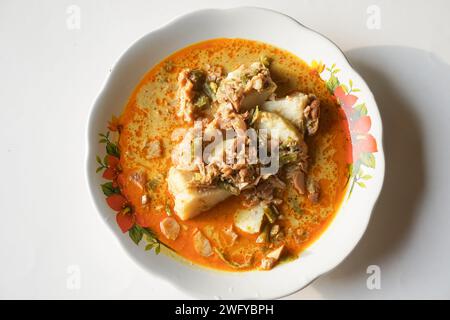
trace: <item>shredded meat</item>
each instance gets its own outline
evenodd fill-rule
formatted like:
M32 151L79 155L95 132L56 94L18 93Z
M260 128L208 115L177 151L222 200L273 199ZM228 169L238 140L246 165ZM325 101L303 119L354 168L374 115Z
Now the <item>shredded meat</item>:
M199 254L204 257L207 257L213 254L212 247L210 241L205 237L201 231L197 231L194 235L193 238L194 244L194 248L198 254Z
M306 190L305 175L303 171L299 170L297 170L293 178L293 181L294 187L299 194L306 194Z
M231 103L236 112L244 111L245 106L244 99L248 96L255 92L258 93L262 93L263 99L261 100L266 100L275 90L276 86L271 78L269 69L260 62L255 62L249 66L241 65L237 70L230 72L226 78L221 83L218 89L217 96L217 100L221 103Z
M171 217L167 217L160 222L160 229L164 236L169 239L172 240L176 240L178 237L180 230L180 226L177 221L173 218Z
M306 132L311 136L315 134L318 130L319 126L320 108L320 100L318 99L313 95L310 96L311 101L309 105L304 109L304 115L306 123Z
M268 204L273 204L278 205L282 203L282 200L277 197L277 190L281 190L285 188L286 184L275 175L274 175L265 180L259 180L255 187L253 187L244 193L244 205L247 207L251 207L261 202Z
M193 122L193 112L194 114L193 101L195 92L194 91L194 86L193 82L189 79L189 75L190 69L185 69L180 72L178 78L178 89L177 94L179 101L179 109L177 115L182 118L187 122Z
M192 122L197 116L199 111L206 106L210 104L210 98L204 91L204 87L206 79L206 75L203 70L195 69L184 69L179 73L178 80L178 86L177 95L179 102L179 108L177 112L177 116L183 118L187 122Z
M209 82L213 82L218 83L222 80L223 76L223 69L222 67L217 65L211 66L212 65L207 65L206 67L207 77L207 81Z
M320 194L320 189L319 184L315 181L308 181L307 189L308 193L308 199L313 203L318 203Z
M268 270L272 269L277 261L273 258L268 258L266 257L261 260L260 269L264 270Z
M185 69L180 72L178 80L178 97L180 104L178 115L188 122L202 118L202 133L217 138L214 132L220 132L222 138L227 138L206 158L193 155L195 136L193 127L182 133L183 140L175 146L172 161L176 168L193 172L193 177L189 184L202 189L220 187L236 195L244 194L244 205L251 206L261 202L278 205L283 201L279 197L286 184L280 177L293 182L294 187L299 194L307 196L313 202L317 202L319 198L318 184L307 185L308 161L308 147L303 139L283 141L280 147L280 163L282 170L275 174L261 174L262 163L250 163L250 150L249 146L250 140L245 131L252 125L256 109L245 109L245 103L255 106L258 98L265 101L274 94L276 87L270 76L270 70L259 61L247 66L242 65L224 78L222 67L206 65L205 71ZM303 111L304 131L309 135L315 134L319 128L320 101L313 95L309 95L307 105ZM206 94L209 98L209 103L214 107L212 117L201 118L198 112L198 99ZM187 156L191 164L182 168L181 155ZM244 142L245 150L236 150L240 142ZM209 141L200 143L203 152ZM229 138L228 134L233 132L234 136Z
M140 169L136 169L130 173L128 177L128 181L132 183L138 188L141 190L143 190L147 180L146 172Z
M233 231L233 225L224 228L223 231L224 234L226 239L225 240L227 243L227 245L233 245L237 239L238 238L238 234L237 233Z

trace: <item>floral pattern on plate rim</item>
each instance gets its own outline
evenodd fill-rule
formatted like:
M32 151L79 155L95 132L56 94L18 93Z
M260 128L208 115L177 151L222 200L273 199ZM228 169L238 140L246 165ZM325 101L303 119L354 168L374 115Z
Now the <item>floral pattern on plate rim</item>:
M359 98L356 94L361 90L353 86L355 85L350 78L348 85L340 81L336 75L340 72L335 63L329 68L320 61L313 60L311 64L312 72L321 77L325 82L327 88L336 100L344 113L345 119L348 123L352 144L352 148L347 157L347 162L349 165L349 175L347 184L351 183L348 197L349 199L356 184L365 189L367 180L369 180L373 177L365 171L368 169L375 169L376 163L374 153L378 151L376 139L369 132L371 128L371 121L365 102L360 102L357 104Z
M162 244L151 229L139 225L135 220L134 209L132 205L121 192L120 186L122 182L120 174L121 170L120 161L120 150L118 146L118 137L120 133L120 128L117 117L113 116L108 125L108 130L106 134L100 133L99 135L100 139L98 143L105 144L106 154L103 159L97 155L96 160L98 166L96 170L97 173L102 172L102 177L109 181L100 185L102 191L106 198L106 202L109 207L116 212L116 222L123 233L127 233L137 246L143 238L146 241L145 250L149 250L154 249L155 253L159 254ZM113 137L115 133L117 138L115 140Z

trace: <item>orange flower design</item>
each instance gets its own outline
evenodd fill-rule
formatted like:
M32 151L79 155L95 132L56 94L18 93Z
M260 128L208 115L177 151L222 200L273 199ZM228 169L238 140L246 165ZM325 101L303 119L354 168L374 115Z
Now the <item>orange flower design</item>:
M329 72L328 77L320 76L324 79L326 86L341 107L341 119L343 126L348 127L349 133L348 139L352 141L350 149L346 150L349 167L349 181L351 180L350 196L353 189L356 184L361 187L365 187L365 181L373 178L364 172L363 167L371 168L375 168L375 158L373 154L378 151L377 142L373 135L369 133L372 126L371 118L367 114L367 109L365 103L361 103L357 105L358 96L354 94L361 90L353 87L353 81L349 79L348 86L340 82L337 75L340 71L334 63L331 67L324 67L316 61L312 61L311 66L311 72L315 73L319 71L321 73L325 70Z

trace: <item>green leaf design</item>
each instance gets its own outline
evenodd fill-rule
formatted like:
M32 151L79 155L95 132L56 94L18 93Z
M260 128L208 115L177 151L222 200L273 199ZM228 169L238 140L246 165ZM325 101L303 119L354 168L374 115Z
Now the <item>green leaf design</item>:
M368 112L367 109L366 104L364 103L362 103L357 105L353 108L357 111L358 111L360 116L366 116Z
M156 236L153 231L149 230L151 229L146 228L138 227L141 228L143 233L147 236L147 240L151 239L153 242L153 240L157 240Z
M120 157L120 153L119 149L117 145L111 142L107 142L106 147L106 151L108 155L114 156L118 158Z
M159 254L161 249L161 244L158 242L154 242L147 244L145 248L146 252L147 251L154 249L155 253L155 254Z
M130 237L137 246L141 240L143 236L143 228L135 224L129 231L128 233Z
M120 189L117 187L113 187L113 183L112 182L108 182L101 185L102 190L105 195L105 196L109 196L113 194L120 194Z
M365 188L366 188L366 187L365 183L358 181L357 183L360 187Z
M347 94L349 91L349 87L342 83L341 82L340 87L342 87L345 93Z
M329 79L326 83L326 85L328 89L331 93L334 93L335 89L340 85L339 80L332 74Z
M151 230L146 228L142 228L142 231L145 236L147 243L146 247L145 248L146 251L153 249L154 249L156 254L159 254L161 249L161 244L159 240L158 240L156 236Z
M358 159L353 159L354 163L350 164L348 168L349 172L347 177L346 186L350 184L350 189L348 197L349 199L355 185L365 188L366 186L365 181L372 179L372 176L363 172L362 167L363 166L370 168L375 168L376 164L375 157L371 152L364 152L366 153L361 153ZM327 89L333 94L336 89L340 86L346 94L360 92L361 90L357 88L354 88L354 83L352 79L349 78L348 85L340 82L336 74L340 72L340 69L336 68L336 64L334 64L330 67L324 68L330 73L330 77L326 82ZM368 112L367 107L365 103L360 103L352 108L352 109L349 121L356 121L363 116L367 116ZM299 209L296 204L290 201L289 206L294 209Z
M97 167L96 172L97 173L101 171L102 169L107 168L107 167L106 163L102 162L101 158L97 155L96 157L96 161L99 165L99 167Z
M360 159L363 165L364 165L371 168L375 168L376 163L375 162L375 158L373 154L371 153L362 153L360 157Z
M106 134L100 133L99 134L100 138L101 137L103 138L99 140L99 143L106 143L106 150L107 154L120 158L120 152L118 147L117 144L114 143L109 140L109 137L110 133L108 130ZM106 161L105 164L106 166Z

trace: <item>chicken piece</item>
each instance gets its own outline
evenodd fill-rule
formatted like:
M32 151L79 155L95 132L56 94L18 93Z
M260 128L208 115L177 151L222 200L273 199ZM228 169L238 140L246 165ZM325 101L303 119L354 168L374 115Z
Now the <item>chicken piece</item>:
M266 224L266 225L263 230L258 236L255 242L256 243L258 244L267 243L269 239L270 224Z
M146 158L149 160L161 157L162 155L162 150L161 141L159 140L154 140L147 142L144 148L144 150L146 153Z
M205 148L204 152L207 158L206 164L216 164L220 168L224 167L228 158L229 163L235 163L233 162L236 157L236 144L237 142L235 138L230 138L232 139L227 139L220 141L216 144L210 150Z
M297 170L293 176L293 182L295 190L300 194L306 194L306 189L305 174L303 171L299 170Z
M180 72L178 78L178 87L177 94L179 101L179 109L176 116L183 118L187 122L193 122L194 104L193 104L195 93L194 88L194 84L189 78L189 70L185 69Z
M309 180L307 184L308 198L314 204L319 202L320 192L320 187L317 181Z
M320 100L319 100L313 96L312 99L311 103L305 108L304 112L306 128L305 129L309 136L313 135L317 132L319 127L320 107Z
M234 222L235 226L244 232L251 234L255 234L260 232L261 227L264 216L264 211L266 207L264 204L261 203L249 209L242 209L236 212L234 218Z
M221 81L223 76L223 71L224 73L223 67L218 65L206 65L206 69L207 79L208 82L212 82L217 83Z
M285 245L281 245L281 246L268 253L265 257L261 260L260 269L264 270L268 270L272 269L279 260L283 251Z
M169 171L168 178L168 187L169 191L175 198L174 212L183 220L188 220L213 207L220 202L226 199L232 195L231 193L223 189L216 187L204 188L204 189L192 186L191 182L194 176L194 172L184 171L172 167Z
M271 78L269 69L260 62L256 62L248 66L242 65L237 69L229 73L226 78L221 81L217 93L217 100L221 103L225 103L230 102L237 112L244 112L256 106L261 104L271 96L275 91L277 87Z
M184 119L187 122L192 122L198 114L195 114L210 103L209 97L203 92L203 86L205 81L206 75L203 70L196 69L192 70L188 69L184 69L179 73L177 95L179 102L179 109L177 112L177 116Z
M212 247L210 241L205 237L201 231L197 231L193 236L194 248L198 254L199 254L204 257L208 257L212 255L213 253Z
M289 95L284 98L265 102L261 106L261 110L273 112L281 116L295 125L297 129L310 135L313 135L317 132L319 124L320 108L320 101L313 95L308 95L298 92L294 94Z
M180 226L176 220L171 217L167 217L161 221L160 224L160 229L164 236L170 240L176 240L178 237L180 230Z
M238 235L237 233L233 231L233 227L231 226L230 226L223 229L223 232L226 244L231 246L234 244L238 237Z

